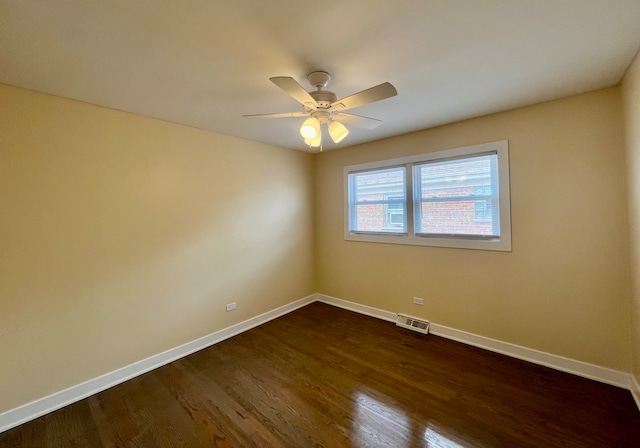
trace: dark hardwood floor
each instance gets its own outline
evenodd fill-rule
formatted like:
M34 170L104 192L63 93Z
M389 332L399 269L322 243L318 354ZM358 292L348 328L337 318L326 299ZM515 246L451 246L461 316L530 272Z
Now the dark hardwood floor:
M640 447L640 413L628 391L468 346L431 335L419 335L389 323L319 303L315 303L221 343L1 434L0 447L306 447L454 447L458 446L515 447Z

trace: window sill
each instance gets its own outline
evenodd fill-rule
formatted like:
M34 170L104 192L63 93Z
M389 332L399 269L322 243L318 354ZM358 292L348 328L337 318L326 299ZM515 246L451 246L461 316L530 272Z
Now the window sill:
M426 237L411 235L387 235L345 232L344 239L347 241L353 241L392 244L454 248L464 249L485 250L511 252L511 241L510 236L503 236L499 238L491 239L448 238L436 237Z

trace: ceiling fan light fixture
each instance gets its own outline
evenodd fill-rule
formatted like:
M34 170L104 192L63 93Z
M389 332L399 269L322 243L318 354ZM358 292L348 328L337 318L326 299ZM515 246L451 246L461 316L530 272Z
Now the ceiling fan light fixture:
M334 143L338 143L344 139L349 133L349 130L341 123L336 121L332 121L328 127L329 133Z
M322 142L322 135L320 132L317 137L314 139L306 139L305 137L305 144L306 144L311 147L320 147Z
M304 121L300 129L300 133L304 139L312 141L316 139L320 136L320 122L315 117L311 117Z

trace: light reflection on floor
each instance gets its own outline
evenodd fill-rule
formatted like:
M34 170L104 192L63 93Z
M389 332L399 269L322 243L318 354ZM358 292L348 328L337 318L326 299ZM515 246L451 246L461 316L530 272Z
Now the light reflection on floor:
M459 448L463 448L463 446L451 440L444 435L438 432L436 428L430 426L428 423L423 436L423 438L427 447Z
M421 446L444 448L462 448L463 446L448 438L436 424L418 424L405 414L400 404L390 397L385 397L383 402L362 391L357 391L354 398L356 405L354 416L354 424L352 440L356 446L386 446L398 448L407 448L416 446L416 441L422 441ZM390 406L389 403L396 403L397 407Z

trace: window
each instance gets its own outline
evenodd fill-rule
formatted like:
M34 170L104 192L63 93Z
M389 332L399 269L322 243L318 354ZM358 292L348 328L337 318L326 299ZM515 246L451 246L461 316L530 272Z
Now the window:
M398 159L344 167L345 185L345 236L346 240L511 251L508 157L508 141L499 141L473 146L441 151Z
M356 232L406 234L406 196L405 167L398 167L370 170L352 173L349 178L350 184L349 188L350 196L349 202L353 205L350 209L350 221L353 225L352 229Z
M499 237L500 231L497 202L497 154L481 154L461 157L443 161L436 160L414 165L415 195L415 228L416 234L427 236L448 235L475 237ZM496 211L495 217L490 213Z

